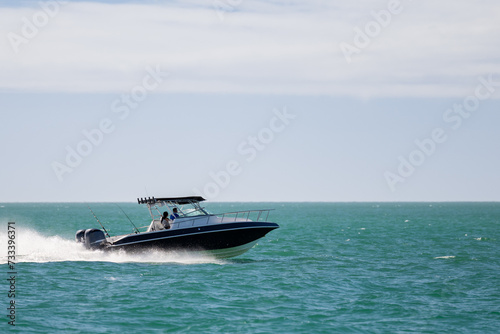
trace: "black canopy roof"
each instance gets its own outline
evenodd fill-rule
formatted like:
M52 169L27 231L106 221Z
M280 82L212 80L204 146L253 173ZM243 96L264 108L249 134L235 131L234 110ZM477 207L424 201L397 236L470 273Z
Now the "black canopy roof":
M175 204L182 205L189 204L193 202L201 202L206 200L203 197L199 196L193 196L189 197L184 197L162 198L154 198L156 197L148 198L139 198L137 199L139 204L154 204L160 202L171 202Z

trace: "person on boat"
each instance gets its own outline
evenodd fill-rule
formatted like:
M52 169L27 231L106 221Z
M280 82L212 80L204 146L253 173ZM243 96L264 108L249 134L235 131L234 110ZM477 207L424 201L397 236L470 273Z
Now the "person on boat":
M178 213L178 209L177 208L173 208L173 213L170 217L170 220L173 221L177 218L179 218L180 217Z
M168 217L168 213L166 210L163 214L161 221L161 225L166 229L170 229L171 228L170 221L171 221Z

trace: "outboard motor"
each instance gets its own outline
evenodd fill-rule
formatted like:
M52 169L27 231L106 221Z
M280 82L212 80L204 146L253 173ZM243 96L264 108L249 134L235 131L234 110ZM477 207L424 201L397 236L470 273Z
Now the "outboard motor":
M75 236L76 242L81 243L83 243L84 242L85 230L81 230L77 231Z
M100 248L101 244L106 240L105 235L103 231L98 229L87 229L84 234L84 243L86 248L91 249L95 249Z

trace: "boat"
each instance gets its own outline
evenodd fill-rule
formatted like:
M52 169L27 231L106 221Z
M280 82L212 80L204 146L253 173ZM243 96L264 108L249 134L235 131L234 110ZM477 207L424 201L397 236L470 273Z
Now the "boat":
M138 228L130 221L134 227L134 232L126 235L110 236L93 212L94 216L101 225L102 229L94 228L76 231L76 242L83 244L87 249L112 251L113 250L123 250L129 252L135 252L153 249L171 251L183 251L203 253L220 258L229 258L241 255L254 247L259 240L272 230L279 228L278 224L268 221L270 210L250 210L215 214L209 213L201 204L206 200L198 195L190 197L158 198L153 197L137 199L138 204L147 206L152 219L149 225ZM162 226L161 221L164 212L172 219L168 227Z

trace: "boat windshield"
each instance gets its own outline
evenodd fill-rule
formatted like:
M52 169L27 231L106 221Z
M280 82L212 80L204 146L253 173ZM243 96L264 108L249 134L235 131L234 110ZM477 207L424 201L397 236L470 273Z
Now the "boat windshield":
M187 208L180 208L181 213L182 211L181 217L191 217L198 216L209 215L211 214L204 209L205 208L199 207L191 207Z
M206 200L201 197L188 197L166 198L154 199L156 198L138 198L138 204L146 204L153 220L154 221L161 221L163 214L167 213L171 216L177 214L179 218L188 217L210 216L213 213L210 213L201 206L200 203ZM164 207L167 209L162 209Z

